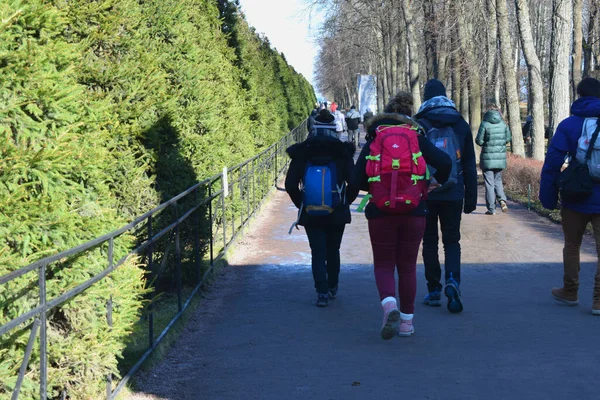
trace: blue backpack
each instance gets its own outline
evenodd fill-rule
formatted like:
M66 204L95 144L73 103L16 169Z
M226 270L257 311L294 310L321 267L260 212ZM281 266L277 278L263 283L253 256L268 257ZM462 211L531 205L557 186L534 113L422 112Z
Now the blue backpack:
M336 207L340 204L345 203L345 182L339 187L337 177L337 170L335 161L319 164L308 161L304 176L302 183L303 199L302 204L298 212L298 218L289 231L290 234L299 221L303 209L309 216L326 216L332 214Z
M344 184L340 187L337 183L337 178L336 163L332 161L326 164L320 165L308 161L303 181L303 205L304 209L308 215L317 216L330 215L338 205L344 201L343 194L344 188Z

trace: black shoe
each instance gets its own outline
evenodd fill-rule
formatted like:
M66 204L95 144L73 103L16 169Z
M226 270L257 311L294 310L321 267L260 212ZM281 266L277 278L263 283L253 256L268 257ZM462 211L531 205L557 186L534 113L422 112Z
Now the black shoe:
M459 288L459 284L451 277L447 282L444 292L448 299L447 308L451 313L459 313L463 311L463 305L461 299L461 294Z
M318 294L318 297L316 302L316 306L319 307L326 307L328 304L328 294Z
M338 288L338 286L329 289L329 299L335 299L337 294Z
M490 210L486 211L485 215L495 215L495 211L491 211Z

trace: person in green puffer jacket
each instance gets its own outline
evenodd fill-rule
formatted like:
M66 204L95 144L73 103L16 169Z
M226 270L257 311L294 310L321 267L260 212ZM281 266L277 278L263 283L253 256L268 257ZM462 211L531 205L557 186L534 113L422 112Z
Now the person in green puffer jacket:
M507 168L506 146L511 140L511 133L496 105L491 104L486 107L488 111L485 114L476 138L476 143L482 147L480 159L480 165L484 176L486 204L487 208L486 215L494 215L497 201L499 202L503 213L508 211L502 180L502 171Z

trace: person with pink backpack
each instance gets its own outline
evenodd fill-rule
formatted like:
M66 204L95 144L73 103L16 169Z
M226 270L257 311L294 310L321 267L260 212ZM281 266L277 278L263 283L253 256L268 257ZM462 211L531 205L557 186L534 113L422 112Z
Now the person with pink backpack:
M361 189L369 192L359 207L365 209L373 253L375 278L383 310L382 339L390 339L397 333L401 336L411 336L414 332L413 320L416 291L416 265L419 248L425 229L425 216L427 212L427 197L430 177L427 164L436 170L434 177L438 183L443 184L448 180L452 167L451 159L445 152L439 149L424 136L424 129L410 118L413 105L412 94L401 91L391 100L382 113L370 119L367 125L367 142L362 150L353 173L348 191L349 197L355 196ZM394 273L397 269L398 275L399 308L396 298L396 285Z

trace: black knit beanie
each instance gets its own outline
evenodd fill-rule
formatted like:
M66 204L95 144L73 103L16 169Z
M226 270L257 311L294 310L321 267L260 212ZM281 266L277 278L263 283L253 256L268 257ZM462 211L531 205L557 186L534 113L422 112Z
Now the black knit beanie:
M578 84L577 89L578 96L585 97L589 96L593 97L600 98L600 81L594 78L585 78Z
M423 101L426 101L434 97L439 96L446 96L446 89L442 82L436 79L431 79L425 84L424 91L424 96Z
M330 112L330 111L326 109L322 109L324 110L321 110L317 116L316 115L315 121L322 123L330 123L334 122L335 118Z

